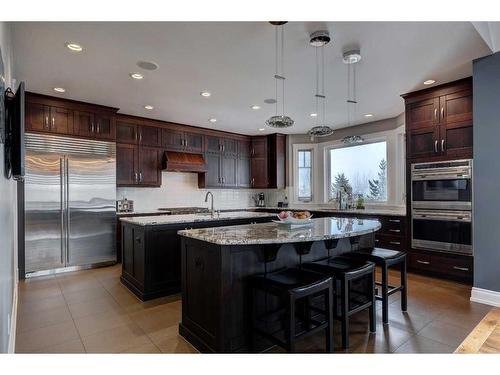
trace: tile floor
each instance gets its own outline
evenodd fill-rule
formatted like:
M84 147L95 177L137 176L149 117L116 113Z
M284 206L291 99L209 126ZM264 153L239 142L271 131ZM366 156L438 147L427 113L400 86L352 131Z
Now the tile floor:
M166 297L143 303L119 282L121 267L117 265L111 267L27 280L20 283L16 347L17 353L196 353L197 351L178 334L178 324L181 318L181 305L180 296ZM409 292L408 313L402 313L399 308L399 294L391 295L390 324L384 326L381 322L381 306L378 302L378 321L376 334L369 334L367 313L361 312L351 318L351 346L348 352L363 353L452 353L472 330L490 310L490 306L469 302L470 286L409 274ZM304 352L320 352L324 350L323 334L319 334L304 340L298 348ZM336 326L335 350L341 352L339 336L340 327ZM391 274L392 282L397 283L396 274ZM276 347L273 352L281 352Z

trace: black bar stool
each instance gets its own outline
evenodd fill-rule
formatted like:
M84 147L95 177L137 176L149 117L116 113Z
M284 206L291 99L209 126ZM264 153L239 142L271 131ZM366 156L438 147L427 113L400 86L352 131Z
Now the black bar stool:
M275 260L279 247L275 245L263 245L266 265L264 274L250 277L249 310L249 343L250 351L254 351L255 345L255 333L259 334L273 343L282 347L289 352L295 352L297 340L323 330L325 334L326 352L333 352L333 320L332 280L329 276L295 267L287 268L269 273L267 271L267 262ZM255 313L256 305L255 292L259 290L265 292L267 301L267 293L277 297L281 302L279 307L274 311L265 311L260 317ZM286 316L286 323L283 337L283 329L268 329L268 319L282 316ZM301 243L294 247L300 257L309 251L312 243L308 244ZM309 314L297 314L297 302L306 303L306 311L312 311L316 313L314 318ZM311 298L320 295L324 296L324 308L310 305ZM317 320L316 315L321 315L324 320ZM259 322L265 322L264 329Z
M370 332L376 332L375 299L375 283L374 274L375 266L373 263L355 259L340 255L342 256L328 256L327 258L317 261L303 264L301 268L324 274L331 277L336 281L340 281L340 290L337 290L337 283L335 282L333 301L334 319L341 320L342 332L342 345L346 350L349 346L349 317L354 314L365 309L369 308L369 318ZM365 278L368 282L368 286L361 291L352 289L351 286L353 281L357 281ZM338 240L329 240L324 242L329 254L336 247Z
M349 257L372 262L381 267L382 281L375 284L381 287L381 291L380 296L378 288L376 298L382 301L382 309L383 323L388 324L388 316L389 296L397 292L401 292L401 311L407 311L407 273L406 254L405 252L375 247L356 250L346 254ZM389 267L395 266L399 264L400 276L400 286L394 286L388 284L388 271Z

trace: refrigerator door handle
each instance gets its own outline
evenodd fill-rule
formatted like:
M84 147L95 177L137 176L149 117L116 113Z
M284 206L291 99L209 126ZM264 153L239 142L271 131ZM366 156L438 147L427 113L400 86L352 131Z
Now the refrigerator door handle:
M60 158L59 163L60 161L60 232L61 236L60 240L61 246L60 253L61 251L60 258L61 264L65 265L64 264L65 235L64 214L65 214L64 191L64 158Z
M69 161L67 157L65 157L65 188L66 198L65 202L66 208L65 206L66 212L66 264L67 266L70 262L69 253L69 249L70 227L70 216L69 193Z

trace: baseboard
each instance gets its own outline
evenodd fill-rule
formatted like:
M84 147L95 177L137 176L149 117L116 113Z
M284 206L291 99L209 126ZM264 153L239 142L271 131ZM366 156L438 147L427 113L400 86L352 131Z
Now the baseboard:
M8 347L8 353L15 353L15 347L17 327L17 319L18 297L18 270L16 270L15 279L15 286L13 292L12 304L10 320L10 327Z
M470 301L485 304L497 307L500 307L500 292L480 288L472 287Z

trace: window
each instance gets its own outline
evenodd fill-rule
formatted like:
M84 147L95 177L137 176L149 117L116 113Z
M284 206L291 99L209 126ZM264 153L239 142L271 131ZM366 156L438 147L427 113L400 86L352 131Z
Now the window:
M368 202L387 202L387 150L386 141L378 142L330 149L328 153L329 161L329 179L328 194L329 200L335 199L339 190L344 190L352 194L353 198L355 199L361 196Z
M312 201L312 150L299 150L297 155L298 159L298 200L303 201Z

